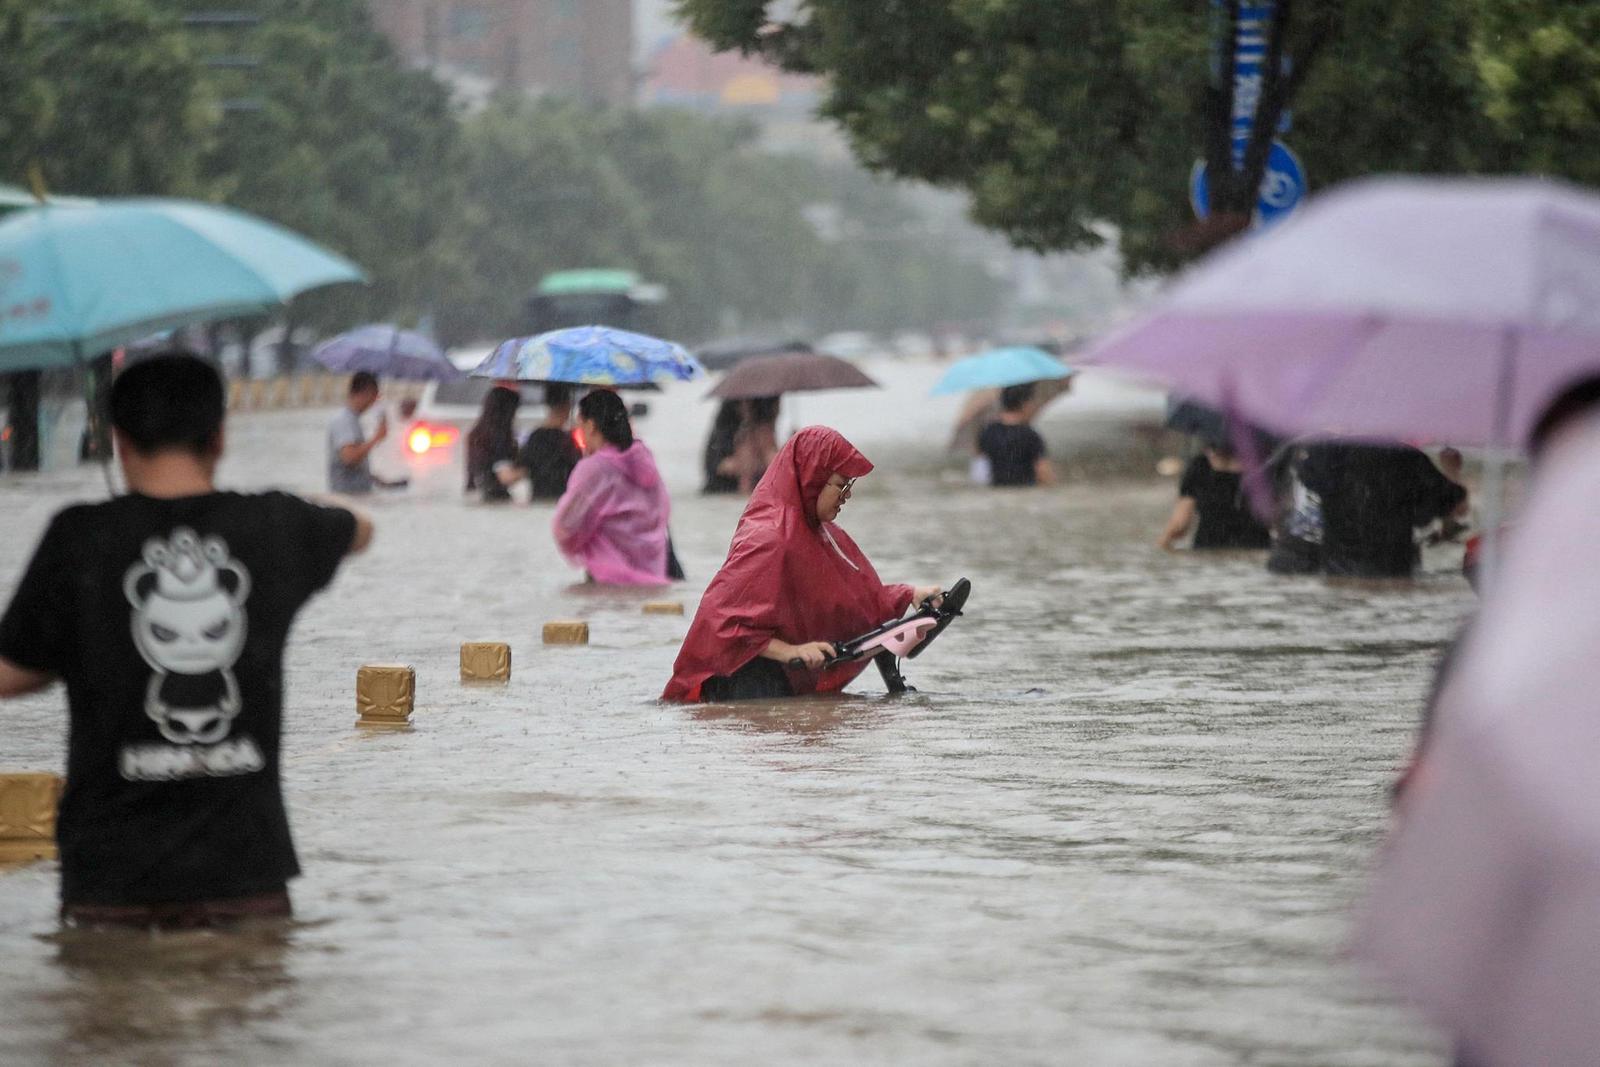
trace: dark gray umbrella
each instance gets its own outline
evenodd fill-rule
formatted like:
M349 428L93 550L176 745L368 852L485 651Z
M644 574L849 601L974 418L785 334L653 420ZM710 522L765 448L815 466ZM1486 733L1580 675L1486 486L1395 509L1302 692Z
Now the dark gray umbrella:
M736 365L710 393L708 397L731 400L773 396L796 392L878 387L877 383L846 360L820 353L807 352L781 355L772 355L750 358Z
M747 337L724 340L706 344L695 349L695 356L707 370L718 371L727 369L747 359L773 355L807 353L815 351L806 341L795 339L769 338L751 338Z

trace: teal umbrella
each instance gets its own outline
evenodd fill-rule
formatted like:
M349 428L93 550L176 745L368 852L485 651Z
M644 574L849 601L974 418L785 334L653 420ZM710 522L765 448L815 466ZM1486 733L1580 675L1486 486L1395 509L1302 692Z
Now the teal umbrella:
M1008 346L990 350L954 363L932 390L934 396L977 389L1001 387L1068 377L1073 374L1073 370L1043 350L1032 346Z
M365 280L357 266L278 225L230 209L190 201L129 198L80 206L45 206L16 213L0 221L0 372L68 366L145 336L184 325L265 311L307 290L335 283Z

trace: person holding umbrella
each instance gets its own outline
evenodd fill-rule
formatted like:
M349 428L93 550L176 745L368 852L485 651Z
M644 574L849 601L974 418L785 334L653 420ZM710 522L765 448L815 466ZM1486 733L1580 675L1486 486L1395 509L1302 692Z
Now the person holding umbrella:
M668 522L671 503L651 452L634 438L626 404L611 390L594 390L579 403L579 424L585 455L574 468L551 523L558 547L569 560L584 568L590 581L609 584L656 586L669 582Z
M770 698L841 690L865 668L867 661L821 669L834 644L901 615L912 604L940 594L939 586L884 585L863 552L835 522L857 479L873 471L873 465L836 430L815 425L801 430L783 446L756 488L737 526L727 559L706 590L678 656L662 699L685 702Z

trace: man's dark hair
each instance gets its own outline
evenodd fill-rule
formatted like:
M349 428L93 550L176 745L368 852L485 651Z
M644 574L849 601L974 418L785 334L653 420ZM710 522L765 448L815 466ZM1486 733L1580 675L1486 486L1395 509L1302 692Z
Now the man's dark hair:
M349 388L350 395L378 390L379 385L378 378L374 373L367 371L358 371L352 375Z
M1034 396L1034 383L1024 383L1003 388L1000 394L1000 403L1003 410L1009 412L1020 411Z
M1592 375L1580 379L1566 386L1543 410L1529 434L1528 448L1531 455L1537 457L1543 450L1551 436L1571 419L1581 416L1600 405L1600 375Z
M173 448L201 456L211 448L223 423L225 408L223 383L215 367L186 349L167 349L132 363L119 373L111 386L109 406L112 424L137 452L148 455Z
M564 383L551 382L546 384L544 388L544 402L546 406L551 408L569 406L572 402L573 388L570 384Z

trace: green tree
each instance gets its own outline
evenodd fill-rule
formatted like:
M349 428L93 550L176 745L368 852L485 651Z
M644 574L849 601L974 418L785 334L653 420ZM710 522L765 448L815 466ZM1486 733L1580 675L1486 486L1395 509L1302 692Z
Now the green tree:
M822 113L840 124L869 167L970 192L975 218L1026 247L1042 250L1092 248L1114 227L1131 268L1170 266L1187 252L1170 238L1188 228L1187 177L1194 159L1207 159L1218 211L1238 216L1249 207L1280 112L1292 108L1295 145L1319 183L1379 170L1459 170L1484 166L1485 125L1470 47L1473 11L1460 1L1278 0L1255 125L1243 172L1235 174L1228 157L1233 88L1230 41L1239 0L1212 5L1194 0L917 0L803 0L785 20L764 0L679 0L692 29L716 47L763 55L790 70L820 74L828 79Z
M211 76L215 95L242 102L222 121L201 166L218 197L231 205L270 218L342 252L366 268L372 284L365 288L344 287L310 297L298 312L331 324L362 318L416 319L443 298L465 269L460 247L452 241L456 213L459 127L446 88L424 72L406 70L371 23L361 0L235 0L228 9L260 18L251 28L192 31L213 55L242 55L259 63L241 70L217 70ZM174 12L191 14L217 7L204 0L161 0Z
M25 185L35 165L51 191L90 195L147 194L201 195L208 190L199 162L216 128L217 112L206 86L205 76L176 20L143 0L0 0L0 177Z

